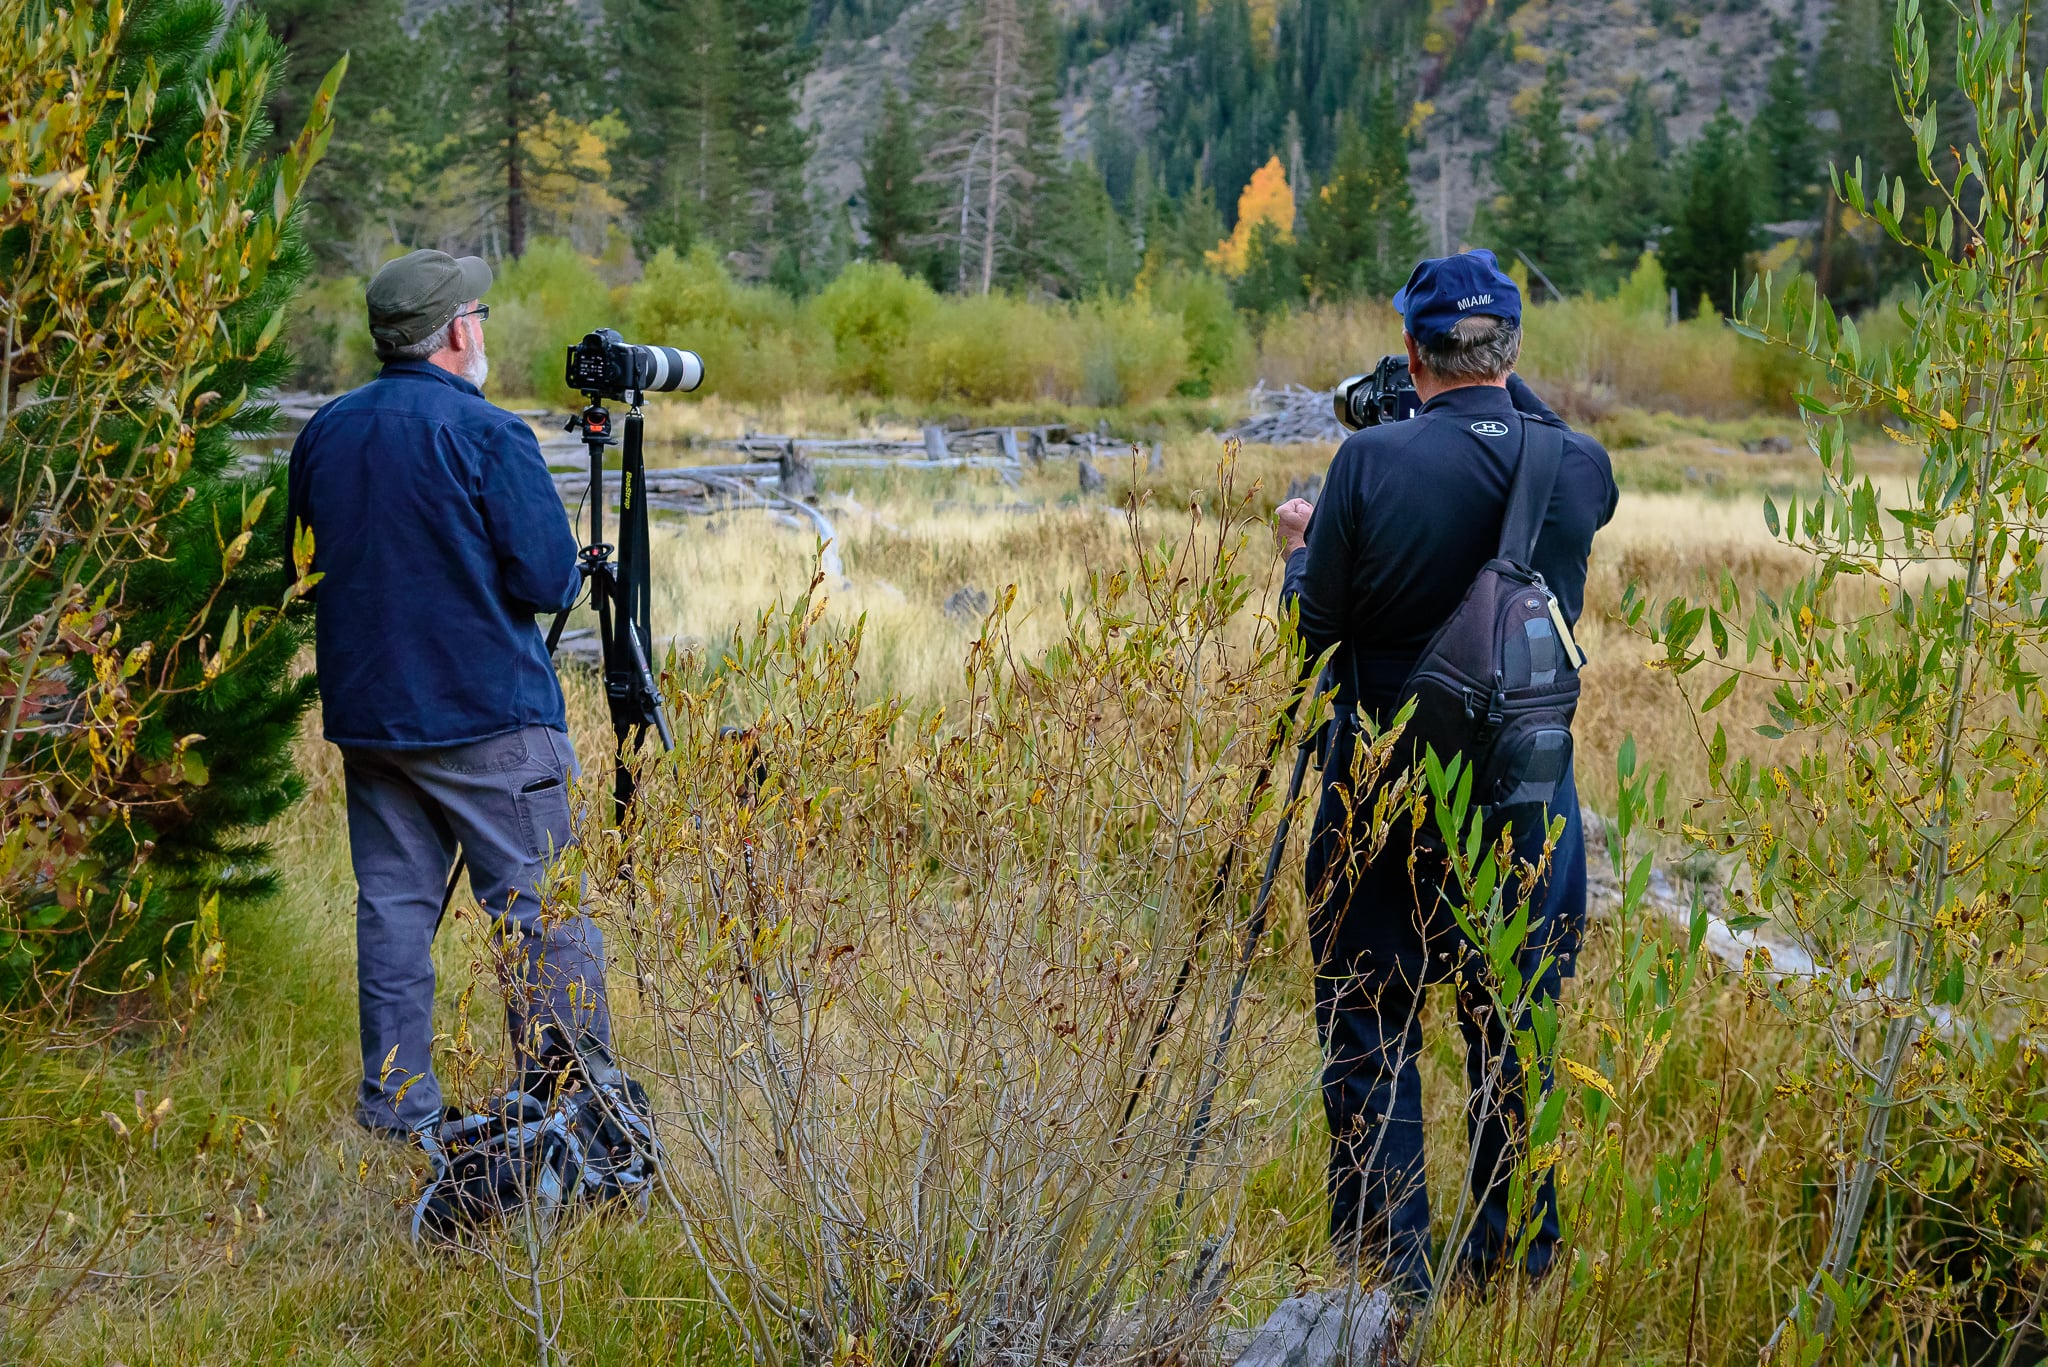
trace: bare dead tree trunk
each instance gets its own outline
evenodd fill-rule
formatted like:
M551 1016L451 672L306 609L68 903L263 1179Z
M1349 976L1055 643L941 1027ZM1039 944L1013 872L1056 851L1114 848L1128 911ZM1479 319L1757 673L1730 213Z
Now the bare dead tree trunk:
M506 125L506 222L508 253L516 259L523 255L526 233L526 212L521 161L521 110L519 100L519 47L517 35L518 0L504 0L506 78L505 95Z
M1008 7L1012 0L990 0L990 35L991 55L989 133L990 163L983 228L982 257L980 292L986 296L992 289L1000 195L1002 182L1002 155L1006 61L1011 55L1008 50L1008 28L998 11Z

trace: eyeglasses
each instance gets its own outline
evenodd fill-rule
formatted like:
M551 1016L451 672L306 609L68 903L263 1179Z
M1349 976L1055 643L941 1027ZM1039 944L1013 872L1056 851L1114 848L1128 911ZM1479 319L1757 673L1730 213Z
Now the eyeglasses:
M455 315L456 319L475 317L481 322L488 319L490 312L489 306L480 304L476 309Z

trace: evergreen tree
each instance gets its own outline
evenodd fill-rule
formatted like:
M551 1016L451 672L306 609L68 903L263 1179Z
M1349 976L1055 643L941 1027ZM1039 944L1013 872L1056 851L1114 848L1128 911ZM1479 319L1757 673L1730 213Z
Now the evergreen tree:
M1572 216L1581 242L1591 247L1579 283L1600 290L1618 284L1662 235L1667 216L1670 144L1665 124L1648 98L1645 86L1639 83L1629 93L1622 119L1622 137L1605 134L1594 143L1575 180L1576 198Z
M925 254L913 245L913 239L926 230L930 214L927 188L916 181L923 163L910 102L892 84L886 87L880 123L869 139L863 174L864 227L868 238L868 254L875 260L891 262L915 274Z
M778 264L784 274L800 274L798 259L809 226L802 174L809 154L809 139L797 123L802 85L815 60L815 51L804 39L810 11L809 0L726 0L733 41L732 65L729 73L735 180L740 190L739 217L723 225L723 241L761 274Z
M492 244L514 259L524 254L528 233L528 183L535 171L533 135L553 110L574 118L582 113L595 70L581 21L569 0L459 0L427 21L421 50L441 59L434 83L441 126L454 131L451 165L467 167L497 186L495 225L503 234Z
M1531 108L1505 126L1493 158L1493 172L1499 193L1483 212L1483 236L1506 261L1519 249L1562 289L1572 289L1581 271L1583 246L1573 220L1575 153L1563 117L1564 65L1553 62Z
M1758 177L1756 191L1760 217L1773 220L1806 218L1819 202L1818 161L1815 132L1811 122L1806 79L1789 35L1784 35L1780 54L1771 62L1765 102L1752 124L1753 161Z
M1285 113L1271 59L1256 35L1248 0L1217 0L1205 6L1189 0L1182 18L1174 78L1160 83L1158 143L1167 185L1178 193L1193 183L1198 168L1211 185L1243 186L1280 144Z
M1662 254L1665 271L1685 313L1694 312L1703 298L1718 307L1730 304L1746 259L1755 246L1755 222L1752 193L1753 176L1741 127L1724 104L1686 155L1670 232Z
M358 241L368 234L380 245L389 239L378 220L387 207L379 192L391 175L393 155L415 130L394 125L417 122L416 53L404 26L404 0L365 0L344 4L333 0L263 0L260 9L272 34L283 44L286 56L272 102L271 152L280 152L303 125L326 73L345 56L351 57L349 73L332 103L337 132L306 195L308 239L325 259L360 272L372 267L380 253Z
M1162 188L1153 193L1144 212L1144 277L1158 278L1171 268L1198 273L1207 269L1206 258L1226 232L1213 190L1204 178L1198 174L1186 193L1177 199Z
M1260 221L1252 226L1248 235L1244 269L1232 285L1232 296L1238 307L1259 317L1266 317L1304 301L1306 294L1299 245L1271 221Z
M1105 180L1092 161L1082 161L1064 168L1046 181L1057 192L1060 212L1046 215L1035 245L1045 270L1041 283L1067 297L1085 297L1102 291L1127 292L1137 279L1141 262L1134 235L1109 190Z
M1391 85L1384 83L1374 101L1369 128L1346 128L1329 182L1305 204L1301 264L1314 294L1326 298L1362 293L1387 296L1400 286L1423 250L1423 234L1414 208L1405 137Z
M725 0L613 0L612 28L615 48L640 54L620 67L615 88L630 131L621 158L639 184L632 201L639 249L646 257L667 246L684 255L702 231L717 237L735 218L739 196L732 36Z
M797 123L800 89L815 54L804 38L809 12L802 0L612 0L613 46L632 57L620 65L614 87L630 131L622 157L637 185L633 200L639 247L647 255L665 245L684 252L699 236L709 238L737 260L745 275L798 277L810 223L802 178L809 142Z

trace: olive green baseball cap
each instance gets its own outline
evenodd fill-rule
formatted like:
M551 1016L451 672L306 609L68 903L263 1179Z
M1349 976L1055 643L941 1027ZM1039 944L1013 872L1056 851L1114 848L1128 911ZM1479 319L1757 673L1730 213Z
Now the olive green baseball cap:
M491 267L475 256L457 258L433 249L419 249L388 262L377 271L365 291L371 333L376 340L390 346L407 346L420 342L451 321L466 302L481 298L493 284Z

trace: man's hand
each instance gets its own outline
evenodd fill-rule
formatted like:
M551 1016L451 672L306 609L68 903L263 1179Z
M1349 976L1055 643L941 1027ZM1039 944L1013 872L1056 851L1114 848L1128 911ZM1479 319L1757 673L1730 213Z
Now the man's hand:
M1315 506L1305 499L1295 498L1282 503L1275 512L1276 537L1283 555L1290 555L1305 545L1306 530Z

